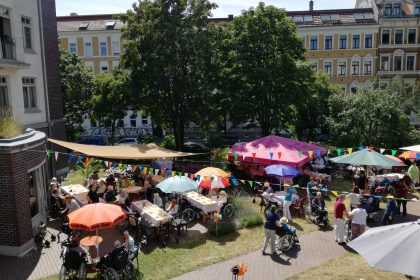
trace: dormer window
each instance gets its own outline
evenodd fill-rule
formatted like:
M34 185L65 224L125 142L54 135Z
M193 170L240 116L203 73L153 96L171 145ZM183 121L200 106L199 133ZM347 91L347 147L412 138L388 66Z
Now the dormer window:
M116 22L117 21L107 21L105 24L106 29L114 29Z
M385 4L384 14L385 16L389 16L392 15L392 4Z
M420 4L417 4L415 7L415 14L416 16L420 16Z
M401 14L401 4L399 3L397 3L393 5L393 15L396 16L400 16Z
M89 26L89 22L82 22L79 26L79 30L87 30L88 26Z

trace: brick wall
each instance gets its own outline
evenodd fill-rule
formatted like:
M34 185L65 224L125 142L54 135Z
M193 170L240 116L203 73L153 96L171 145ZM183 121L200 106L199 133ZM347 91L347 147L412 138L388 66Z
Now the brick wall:
M29 151L23 151L11 154L2 152L0 155L0 203L1 207L0 216L0 245L13 246L21 246L33 238L29 198L28 175L27 170L39 165L45 158L45 153ZM44 143L35 148L30 148L33 150L45 151L45 145Z

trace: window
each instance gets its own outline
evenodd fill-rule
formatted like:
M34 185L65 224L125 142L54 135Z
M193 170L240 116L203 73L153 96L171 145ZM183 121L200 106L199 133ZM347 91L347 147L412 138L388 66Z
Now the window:
M340 39L339 48L342 49L346 49L347 47L347 35L340 35Z
M392 15L397 16L401 15L401 4L399 3L394 3L393 7L393 11Z
M351 91L350 89L351 93L352 94L356 94L358 90L358 88L356 87L351 87Z
M114 56L116 56L120 55L120 41L112 41L112 52Z
M363 13L364 19L375 19L375 18L373 13Z
M383 71L388 71L389 69L389 56L382 56L381 59L381 64L380 69Z
M124 120L122 119L118 119L116 122L116 127L123 128L124 126Z
M372 34L366 34L365 37L365 48L372 48Z
M92 43L90 42L85 42L85 56L87 57L91 57L92 55Z
M353 61L352 64L352 70L351 75L359 75L359 61Z
M326 36L325 39L325 50L331 50L332 48L332 36Z
M29 192L29 200L31 213L31 217L33 217L39 213L38 205L37 200L37 191L36 178L36 173L37 172L33 171L28 174L29 178L29 184L28 182Z
M82 22L79 26L79 30L87 30L88 26L89 26L89 22Z
M324 73L330 76L331 76L332 72L331 70L332 68L332 62L324 62Z
M24 106L25 110L29 109L35 109L37 106L36 94L36 90L35 79L33 78L22 78L23 90Z
M23 28L23 34L24 48L27 49L32 49L32 44L31 25L31 21L30 19L26 17L22 17L21 19Z
M115 23L116 25L116 21L107 21L105 24L106 29L114 29Z
M313 22L313 16L311 15L305 15L303 16L304 22Z
M93 74L94 71L94 63L91 61L86 61L85 63L85 67L89 69Z
M408 34L408 43L411 44L415 44L416 42L416 34L417 30L415 29L409 29Z
M341 76L345 76L347 71L346 70L346 62L344 61L340 62L338 64L338 75Z
M98 127L98 125L97 121L96 121L92 119L90 120L91 126L92 127Z
M416 16L420 16L420 6L418 3L415 7L415 14Z
M295 16L294 15L294 20L296 23L300 23L303 22L304 18L303 20L303 16L299 15Z
M69 43L69 52L73 54L76 54L77 56L77 48L76 43Z
M401 71L402 69L402 56L401 56L397 55L399 56L394 56L394 70L397 71Z
M147 125L148 123L148 117L146 116L142 116L142 125Z
M383 30L382 33L382 44L384 44L385 45L390 43L390 30Z
M108 63L107 61L101 61L100 64L100 72L108 73L109 72Z
M0 108L4 107L8 107L9 106L8 95L8 90L6 81L6 77L0 76Z
M365 61L364 64L364 75L371 75L372 73L372 61Z
M321 21L330 21L330 15L328 14L322 14L320 15Z
M386 16L388 16L392 14L392 4L387 4L385 5L384 14Z
M415 69L414 64L415 66L415 56L413 55L407 55L406 70L409 71L414 71Z
M100 42L100 54L101 56L105 56L109 55L107 53L107 43L105 42Z
M114 71L117 67L118 69L119 63L119 62L117 59L116 61L112 61L112 71Z
M317 36L313 36L311 37L310 46L310 50L317 50L318 48L318 38Z
M402 44L403 42L403 31L402 29L398 29L396 30L395 31L395 44Z
M135 117L133 118L132 116L130 119L130 126L134 128L137 126L137 121Z
M337 14L330 14L330 17L331 21L340 21L340 16Z
M360 35L353 35L353 49L358 49L360 46Z
M363 20L364 18L363 13L354 13L353 16L356 21L359 20Z
M313 62L312 64L311 62L311 69L313 72L317 72L318 70L318 63L317 62Z

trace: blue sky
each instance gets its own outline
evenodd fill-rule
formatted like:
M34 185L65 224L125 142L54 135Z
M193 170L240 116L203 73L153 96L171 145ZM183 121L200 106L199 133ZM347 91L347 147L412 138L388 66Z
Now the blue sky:
M137 0L56 0L57 14L58 16L68 15L72 12L76 12L80 15L89 14L107 14L124 12L131 7L131 4ZM241 10L247 9L252 6L256 6L261 1L255 0L213 0L219 7L217 10L213 11L213 16L218 17L227 17L228 14L232 14L236 15L240 14ZM290 11L307 10L309 6L309 0L268 0L264 2L268 5L270 4L279 7L285 8ZM315 4L315 9L326 9L349 8L353 8L355 4L356 0L314 0Z

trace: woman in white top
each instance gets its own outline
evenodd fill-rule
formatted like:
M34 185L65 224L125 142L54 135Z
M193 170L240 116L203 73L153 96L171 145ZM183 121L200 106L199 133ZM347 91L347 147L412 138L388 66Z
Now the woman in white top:
M158 193L154 193L153 203L158 206L158 207L163 208L163 203L162 199L159 195Z
M357 208L357 205L360 204L360 192L358 187L354 185L353 188L353 190L346 196L349 200L350 204L350 207L351 211L356 208Z
M178 208L177 201L174 199L173 198L170 204L166 210L167 213L168 211L168 214L172 215L176 215L178 211Z
M79 205L71 195L66 195L65 198L66 209L62 212L65 213L67 211L68 211L67 214L69 214L76 210L80 208L80 206Z
M221 207L225 204L227 203L227 193L225 191L221 191L217 197L216 201L217 201L220 207Z

